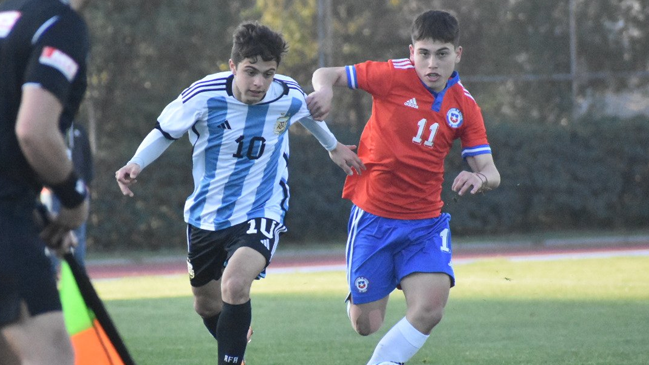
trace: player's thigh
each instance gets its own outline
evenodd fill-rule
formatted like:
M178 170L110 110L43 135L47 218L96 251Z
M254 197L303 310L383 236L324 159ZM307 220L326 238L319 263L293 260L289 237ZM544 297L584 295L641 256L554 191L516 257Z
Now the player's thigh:
M259 252L250 247L244 246L237 249L229 260L223 274L223 287L233 286L240 287L247 287L249 288L252 283L266 266L266 261L263 255Z
M252 283L266 266L266 261L263 255L257 251L249 247L240 247L234 252L233 256L229 259L223 275L221 288L223 299L226 303L233 304L242 304L246 302L250 299L250 290Z
M279 235L287 230L282 224L267 218L253 218L246 222L234 227L237 231L233 234L233 238L226 246L228 257L221 284L223 299L227 302L233 304L240 304L246 302L249 298L250 287L253 280L265 277L265 269L272 259L279 241Z
M407 301L409 307L443 308L447 303L450 291L450 279L448 275L444 273L414 273L402 279L401 286Z

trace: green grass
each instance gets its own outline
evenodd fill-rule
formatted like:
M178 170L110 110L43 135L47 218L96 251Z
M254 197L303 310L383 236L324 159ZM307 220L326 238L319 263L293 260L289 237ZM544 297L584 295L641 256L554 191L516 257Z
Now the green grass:
M649 364L649 257L625 257L621 258L566 260L542 262L485 261L456 266L458 286L452 289L444 320L437 326L424 348L407 364ZM364 338L353 332L346 316L343 300L346 293L344 272L306 274L273 274L253 285L253 324L255 334L246 354L247 364L311 364L365 364L378 340L405 312L405 302L400 291L392 294L384 326L379 333ZM216 345L193 310L188 281L185 276L133 278L95 282L96 287L138 365L216 364Z

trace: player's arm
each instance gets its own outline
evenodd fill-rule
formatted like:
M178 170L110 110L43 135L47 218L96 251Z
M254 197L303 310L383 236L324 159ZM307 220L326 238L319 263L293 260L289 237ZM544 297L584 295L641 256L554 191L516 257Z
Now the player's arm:
M478 155L465 157L472 171L462 171L455 179L452 185L452 190L461 195L468 191L473 194L497 188L500 184L500 175L495 165L492 154L480 154Z
M307 105L314 119L319 120L324 120L331 110L331 106L333 97L333 87L347 87L347 75L345 67L330 67L326 68L320 68L315 71L312 77L312 84L315 91L308 95L307 100Z
M22 152L33 169L43 180L46 184L59 183L65 180L74 168L71 161L67 155L67 151L63 137L58 126L59 120L63 107L59 100L50 92L36 85L25 85L23 89L23 94L16 124L15 130Z
M207 112L205 100L199 98L195 98L189 103L183 102L182 94L166 106L158 118L156 127L147 135L138 148L135 154L127 164L115 173L116 180L122 193L131 197L135 195L130 189L131 185L137 182L136 178L144 168L157 159L172 143L183 135L194 125L196 121L204 117Z
M84 222L88 214L85 189L80 188L84 185L79 183L79 179L67 154L67 150L62 134L59 129L59 120L63 107L59 100L51 92L36 85L24 85L23 93L16 123L15 132L23 154L34 171L57 196L61 202L63 207L56 218L56 224L64 228L71 229L76 228Z
M356 153L352 151L356 149L356 146L350 145L345 145L337 141L337 139L329 129L324 121L316 122L312 118L308 117L302 119L299 121L306 129L310 131L327 151L329 151L330 158L348 175L353 175L354 169L359 174L366 168Z
M154 161L172 144L174 140L166 138L159 129L153 129L145 138L140 145L135 154L127 164L118 170L115 174L116 179L122 193L131 197L135 195L129 187L137 182L136 178L144 168Z
M41 232L41 238L51 247L62 247L66 249L71 242L65 238L69 236L69 231L81 225L87 218L88 213L87 192L80 187L79 179L74 171L72 161L68 158L64 139L58 127L60 114L63 108L59 100L50 92L36 85L26 85L23 89L23 93L15 128L15 132L21 149L26 159L32 168L44 182L57 196L62 204L60 211Z

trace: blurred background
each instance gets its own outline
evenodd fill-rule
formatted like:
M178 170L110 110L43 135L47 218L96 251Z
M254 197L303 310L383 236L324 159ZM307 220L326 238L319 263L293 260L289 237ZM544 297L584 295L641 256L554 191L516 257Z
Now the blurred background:
M257 20L283 33L291 46L278 71L296 79L308 94L312 72L319 66L340 66L371 60L383 61L407 57L411 21L418 13L433 8L451 11L460 19L463 56L458 69L463 83L482 108L495 161L503 177L500 188L488 194L454 200L449 183L466 166L460 158L459 144L452 150L446 162L445 211L452 214L453 237L501 237L509 235L541 235L549 233L627 234L649 230L649 32L649 0L370 0L366 1L320 0L95 0L84 11L92 36L88 93L78 118L89 132L95 158L96 175L92 188L92 208L88 231L88 252L126 249L157 250L186 246L182 213L184 201L191 192L191 147L186 139L179 140L143 173L133 199L122 196L114 179L114 172L126 163L155 124L160 111L185 88L205 75L227 69L233 29L243 20ZM282 242L295 246L324 242L345 242L349 202L340 198L345 175L328 158L327 152L298 124L291 131L290 185L292 198L286 224L289 229ZM329 124L342 143L356 144L371 110L371 100L364 92L338 91Z

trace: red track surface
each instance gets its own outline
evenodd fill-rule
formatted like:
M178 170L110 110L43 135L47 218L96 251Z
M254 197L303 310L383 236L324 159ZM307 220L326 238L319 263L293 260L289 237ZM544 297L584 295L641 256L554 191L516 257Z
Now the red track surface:
M649 255L649 239L631 242L625 242L614 244L610 242L592 242L580 244L567 244L539 245L528 244L524 245L501 245L479 244L459 246L454 248L454 261L459 262L501 257L521 259L556 255L556 258L585 256L599 253L605 255L633 254L638 253ZM114 260L110 262L90 261L86 263L87 269L92 279L116 278L134 276L147 276L183 274L187 272L186 262L184 257L144 260ZM344 252L312 252L281 254L281 247L269 267L269 271L307 268L314 270L334 267L342 269L345 263Z

